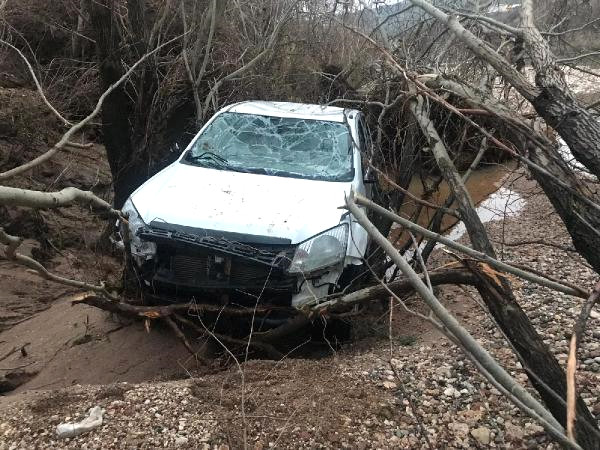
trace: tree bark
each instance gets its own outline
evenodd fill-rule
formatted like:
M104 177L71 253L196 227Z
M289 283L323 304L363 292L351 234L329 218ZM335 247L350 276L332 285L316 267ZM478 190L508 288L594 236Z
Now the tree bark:
M600 124L592 112L582 105L567 92L555 86L544 87L541 94L531 101L537 112L563 139L568 146L576 160L583 164L588 170L600 180Z
M157 70L154 58L150 58L141 64L138 71L130 81L134 89L122 83L106 99L102 108L102 125L103 139L113 180L114 195L113 204L119 209L131 193L158 170L159 159L155 154L165 150L156 151L162 144L159 130L153 128L153 103L158 87ZM129 58L134 60L152 50L145 9L145 2L141 0L128 0L127 5L131 27L129 31L121 29L122 25L117 19L114 0L103 0L94 3L91 15L91 23L96 35L96 50L101 81L104 87L108 87L123 75L126 65L123 60L128 59L124 52L131 51ZM133 42L125 42L121 34L133 33ZM163 118L161 121L162 127L167 120Z

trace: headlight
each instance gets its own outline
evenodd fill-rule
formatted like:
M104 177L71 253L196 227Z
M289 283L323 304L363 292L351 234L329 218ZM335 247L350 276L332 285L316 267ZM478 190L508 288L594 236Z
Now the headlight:
M291 273L306 273L331 266L335 265L344 259L346 255L346 251L348 235L348 224L343 224L326 231L300 244L296 250L291 264L288 270Z
M128 198L122 208L122 212L128 216L128 228L132 255L138 264L142 264L146 260L153 258L156 253L156 243L143 240L138 236L136 234L138 230L146 225L143 221L130 198Z

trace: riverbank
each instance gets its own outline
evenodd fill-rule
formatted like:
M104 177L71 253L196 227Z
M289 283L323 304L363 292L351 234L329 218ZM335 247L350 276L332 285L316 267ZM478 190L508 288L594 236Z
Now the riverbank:
M166 382L157 372L155 378L142 383L117 383L67 386L73 373L94 373L106 364L95 366L94 352L101 347L119 351L112 334L90 325L93 340L76 345L81 359L62 360L64 371L60 389L36 392L28 391L0 399L0 448L120 448L125 447L242 448L245 441L250 448L420 448L431 444L431 448L558 448L534 421L524 416L483 379L459 350L442 338L425 322L398 309L393 311L391 344L386 312L373 322L368 336L344 346L335 353L317 360L250 361L238 367L235 363L225 370L215 369L196 376ZM518 173L505 180L505 187L519 194L525 204L516 215L486 223L499 254L505 260L519 262L590 289L596 277L576 253L562 224L535 183ZM514 284L518 300L562 365L566 365L567 339L583 301L517 280ZM449 286L440 290L440 298L469 330L526 386L526 375L472 292ZM590 321L582 347L577 376L578 388L595 415L600 414L600 401L597 388L600 384L600 315L597 308ZM104 425L88 434L68 440L57 440L54 429L58 423L82 418L89 408L98 405L105 409ZM157 351L173 367L186 364L188 357L160 347ZM27 364L27 359L18 352L0 362L4 368ZM410 298L406 304L415 311L425 311L418 298ZM6 354L16 343L0 342L0 355ZM26 321L10 330L21 337ZM432 268L444 260L439 256L431 260ZM155 339L160 330L150 330L149 339ZM52 358L41 371L52 367ZM43 322L43 312L36 317ZM94 320L109 320L104 316Z

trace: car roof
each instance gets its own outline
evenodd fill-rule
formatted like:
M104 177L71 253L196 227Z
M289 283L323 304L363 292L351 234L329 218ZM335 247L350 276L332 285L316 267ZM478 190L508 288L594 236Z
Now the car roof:
M339 122L344 122L346 117L352 119L358 111L354 110L331 106L324 106L316 104L307 104L287 102L255 101L245 101L228 106L222 109L221 112L227 111L240 113L279 117L288 117L306 119L312 119Z

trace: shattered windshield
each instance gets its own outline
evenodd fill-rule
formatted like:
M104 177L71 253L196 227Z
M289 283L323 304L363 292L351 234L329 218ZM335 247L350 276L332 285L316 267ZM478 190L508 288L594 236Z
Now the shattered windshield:
M332 181L352 181L354 173L352 161L351 140L348 127L343 123L315 120L266 116L227 112L221 114L203 131L184 158L186 163L223 170Z

